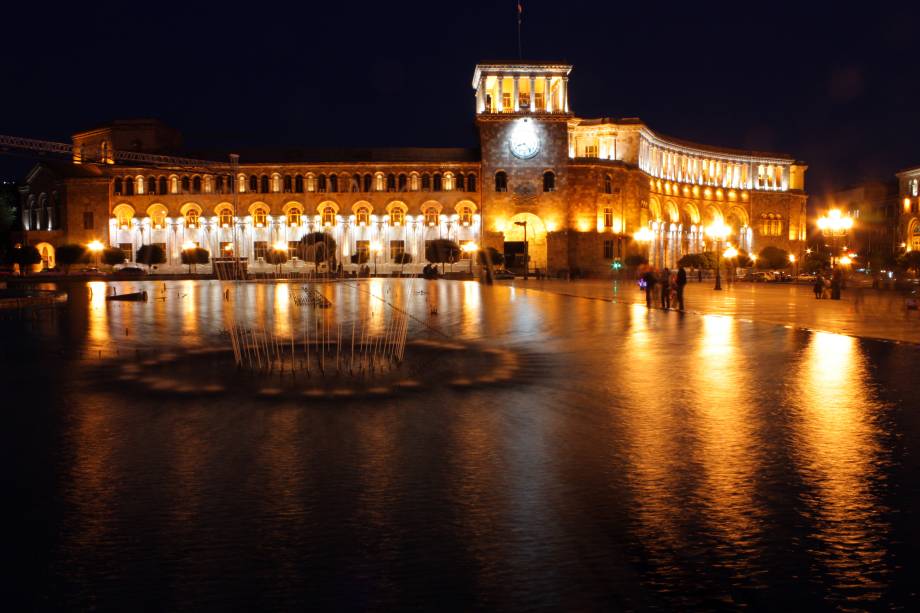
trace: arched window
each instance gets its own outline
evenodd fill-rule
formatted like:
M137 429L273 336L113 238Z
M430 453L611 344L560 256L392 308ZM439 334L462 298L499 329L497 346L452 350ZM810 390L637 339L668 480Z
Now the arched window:
M192 193L201 193L201 186L202 182L200 176L195 176L192 180Z
M316 192L327 192L327 179L325 174L319 174L316 179Z
M555 174L551 171L547 171L543 173L543 192L551 192L555 191Z
M364 207L357 208L356 217L356 223L360 226L367 226L370 222L370 212L368 208Z
M258 184L258 177L252 174L249 178L249 191L252 193L257 193L259 185Z
M391 173L386 175L386 191L391 192L396 191L396 178L394 174Z
M148 177L147 181L146 192L148 194L157 194L157 183L155 177Z
M390 212L390 226L402 226L405 222L405 214L404 210L400 207L393 207Z
M604 180L604 193L608 194L612 194L612 179L610 175L605 175Z
M356 193L361 191L361 186L362 178L360 174L356 173L352 175L351 184L351 192Z
M323 209L321 217L323 226L335 226L336 218L335 210L332 206L328 206Z
M304 181L302 175L299 174L295 176L294 183L294 189L295 193L304 193Z
M122 205L124 206L119 206L116 215L117 225L121 228L126 228L130 227L133 216L133 212L131 210L127 205Z
M145 189L145 184L144 177L140 176L135 178L136 185L135 190L138 195L143 194Z
M397 191L402 192L406 192L408 184L408 178L406 174L399 174L397 182Z
M284 175L283 180L283 193L291 193L293 190L292 176L288 175Z
M333 193L337 193L339 191L339 187L338 176L334 174L330 174L328 178L329 182L329 191Z
M159 194L166 194L168 190L167 185L167 181L166 177L160 177L158 181L159 188L158 191Z
M301 225L302 217L302 210L297 207L293 207L288 210L287 216L287 221L288 225L293 227Z
M181 179L181 189L182 193L188 193L190 190L190 181L188 176L183 176Z
M186 220L186 227L190 228L194 228L198 227L199 221L199 212L193 208L188 210L185 216Z
M220 210L219 215L219 222L221 226L226 228L232 226L234 221L233 218L233 212L229 207L225 207Z
M170 193L175 194L179 192L179 186L178 177L173 174L170 178Z
M134 195L134 189L135 185L133 179L129 178L126 178L124 184L125 191L125 195Z
M113 193L118 195L122 194L123 184L123 180L120 178L115 178L113 185Z
M266 226L267 220L267 210L262 207L257 207L253 212L252 216L253 220L253 223L256 228L261 228Z
M468 206L463 206L460 211L459 219L462 225L467 226L471 225L473 221L473 212L472 208Z
M507 175L504 171L500 171L495 174L495 192L507 192Z
M456 191L465 191L465 182L463 173L458 173L455 178L455 183L456 183L455 187Z
M373 177L371 174L365 174L363 178L363 192L372 192Z
M778 214L774 214L770 213L761 215L761 236L781 236L783 227L782 216Z
M426 192L431 191L431 178L428 173L424 173L421 178L421 190Z
M161 229L165 228L167 212L166 208L161 205L157 205L149 211L150 220L154 229Z
M266 175L262 175L260 182L260 193L270 193L270 188L269 177Z
M433 227L438 225L439 219L439 214L437 209L433 207L428 207L424 212L426 226Z
M433 191L438 192L442 191L443 184L442 181L442 175L439 173L435 173L433 176L433 185L432 187Z
M467 192L476 192L476 174L470 173L467 177Z

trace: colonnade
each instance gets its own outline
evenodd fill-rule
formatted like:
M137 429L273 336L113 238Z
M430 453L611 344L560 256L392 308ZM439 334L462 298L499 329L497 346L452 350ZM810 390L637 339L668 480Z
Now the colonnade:
M711 239L707 239L703 225L690 225L687 229L681 224L662 221L654 221L649 223L649 229L651 233L647 255L650 265L657 268L676 268L681 257L685 255L714 250L716 246ZM723 248L730 244L744 252L751 252L753 247L752 229L746 225L737 230L735 235L727 238L723 243Z
M569 113L568 86L568 77L563 75L526 75L482 74L476 87L477 113L518 113L522 112L539 113ZM511 80L510 97L511 105L506 107L503 96L508 78ZM537 104L537 91L538 79L542 88L542 104ZM495 87L489 90L485 84L490 76L496 79ZM521 105L521 92L526 93L526 105ZM488 104L487 96L491 98L492 103ZM522 88L522 81L527 85Z
M727 188L785 191L789 188L791 162L782 162L778 160L734 157L730 156L717 157L702 151L696 152L653 142L644 136L640 139L639 168L654 177L673 181Z

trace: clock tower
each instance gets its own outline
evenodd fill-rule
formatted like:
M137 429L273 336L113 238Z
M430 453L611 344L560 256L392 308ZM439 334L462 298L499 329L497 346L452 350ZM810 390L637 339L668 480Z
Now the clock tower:
M493 62L476 65L472 83L475 92L476 118L481 147L483 243L505 253L508 267L522 269L529 255L529 271L546 270L551 260L566 259L564 252L554 259L551 253L552 233L565 229L567 225L566 199L569 121L572 117L568 92L568 77L572 67L567 64L548 62Z

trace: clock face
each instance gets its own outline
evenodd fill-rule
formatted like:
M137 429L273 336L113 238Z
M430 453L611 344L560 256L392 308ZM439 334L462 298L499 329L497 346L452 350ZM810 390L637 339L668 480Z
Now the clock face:
M528 119L524 119L512 131L509 143L510 149L513 155L521 159L528 159L533 157L540 151L540 141L532 123Z

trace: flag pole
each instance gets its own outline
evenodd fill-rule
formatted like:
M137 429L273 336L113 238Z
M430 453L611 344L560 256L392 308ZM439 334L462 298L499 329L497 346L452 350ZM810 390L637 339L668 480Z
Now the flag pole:
M522 0L516 0L517 16L517 26L518 52L519 60L523 59L522 58L521 27L522 19L522 13L523 9L522 4Z

